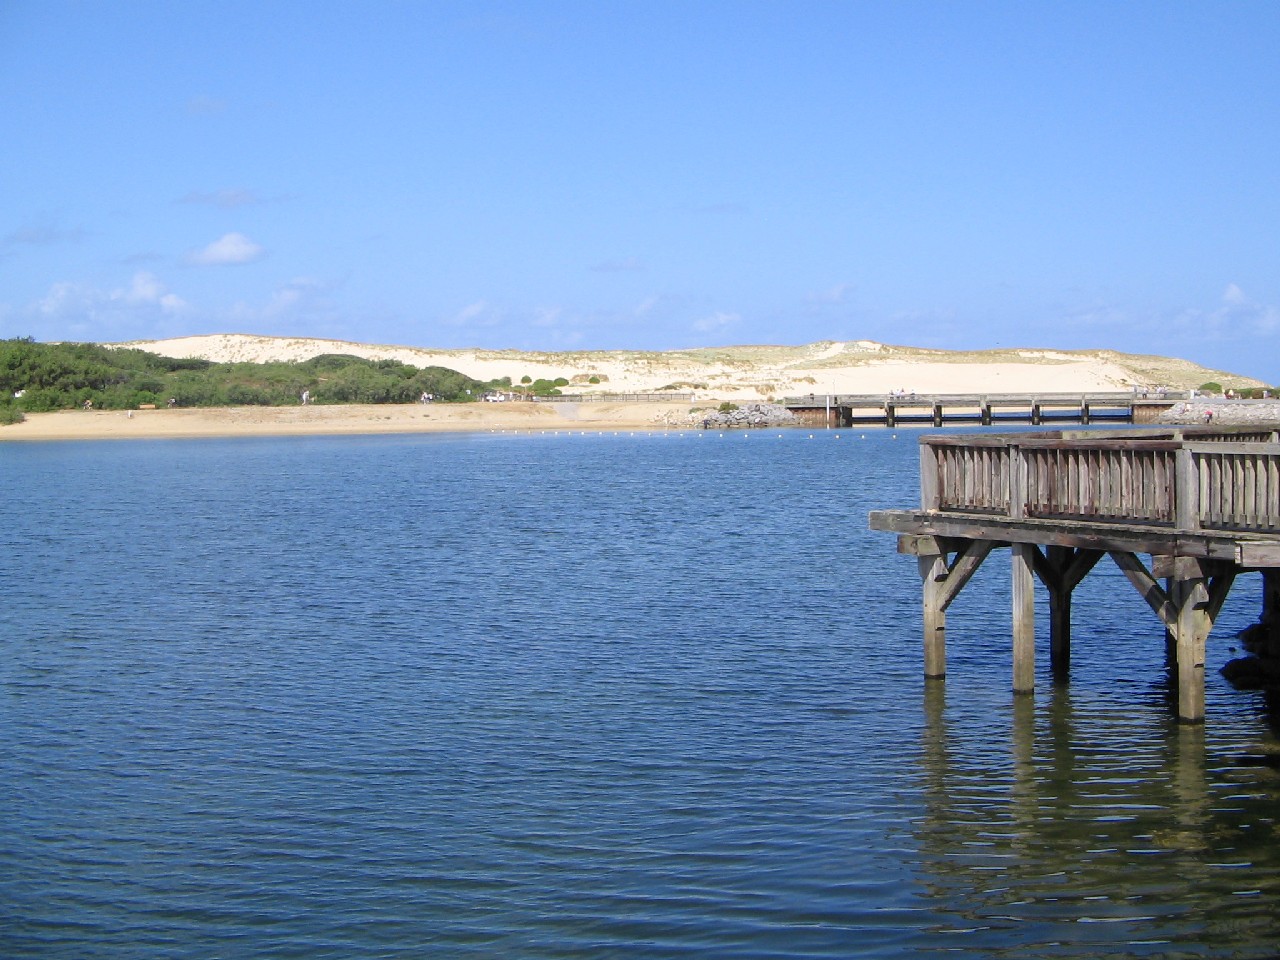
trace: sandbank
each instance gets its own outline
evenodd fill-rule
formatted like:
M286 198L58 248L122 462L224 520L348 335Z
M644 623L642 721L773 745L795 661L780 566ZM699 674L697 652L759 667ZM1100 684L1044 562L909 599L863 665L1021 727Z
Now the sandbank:
M383 434L401 433L571 430L672 429L661 421L663 417L677 418L689 412L690 403L531 402L477 403L462 404L334 405L168 409L122 411L65 411L27 414L26 422L0 427L0 441L27 441Z

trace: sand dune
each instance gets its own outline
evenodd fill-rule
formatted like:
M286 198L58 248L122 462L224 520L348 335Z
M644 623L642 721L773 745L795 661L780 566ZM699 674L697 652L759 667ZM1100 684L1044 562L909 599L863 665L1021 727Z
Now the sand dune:
M680 391L693 393L698 400L745 401L812 393L887 393L894 390L941 393L1122 390L1137 386L1195 387L1209 380L1232 386L1257 386L1259 382L1176 359L1101 351L1066 351L1023 349L962 353L887 345L869 341L828 341L799 346L735 346L673 351L587 351L552 353L471 349L444 350L317 339L226 334L115 344L175 357L202 357L215 362L301 361L320 354L339 353L374 359L394 359L420 367L438 364L480 380L562 377L572 382L566 393Z
M724 400L744 402L812 393L885 394L897 389L925 393L1075 392L1159 386L1186 390L1213 379L1225 386L1254 386L1262 384L1181 360L1098 351L1015 350L962 353L889 346L869 341L824 342L798 346L741 346L663 352L593 351L558 353L430 349L324 340L228 334L110 345L137 348L172 357L202 357L215 362L301 361L321 354L348 354L374 359L395 359L418 367L436 365L454 369L480 380L564 377L572 382L566 393L631 393L673 390L693 394L694 400L680 403L623 403L597 399L591 402L260 407L122 411L68 411L29 415L25 423L0 428L0 440L37 440L390 433L444 431L574 431L663 429L688 421L691 406L707 407Z

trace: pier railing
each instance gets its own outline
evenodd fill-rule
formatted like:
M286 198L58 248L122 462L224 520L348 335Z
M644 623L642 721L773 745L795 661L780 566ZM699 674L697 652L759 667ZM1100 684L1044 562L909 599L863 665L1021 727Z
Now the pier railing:
M1280 533L1280 446L1273 432L1170 432L1163 437L1092 437L1052 435L986 436L931 436L921 438L921 484L923 508L930 511L982 514L1014 520L1055 519L1166 527L1186 531L1209 530Z

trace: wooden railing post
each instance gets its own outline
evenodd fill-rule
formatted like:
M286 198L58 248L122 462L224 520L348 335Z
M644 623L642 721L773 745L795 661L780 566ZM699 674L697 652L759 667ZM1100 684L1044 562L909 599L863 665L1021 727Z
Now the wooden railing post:
M1175 526L1178 530L1192 531L1200 528L1199 476L1196 468L1197 464L1192 451L1183 446L1175 452L1174 486Z
M1027 465L1025 456L1022 448L1016 445L1011 445L1008 450L1009 454L1008 468L1009 472L1009 492L1008 517L1017 520L1024 519L1027 500Z
M921 509L925 511L938 511L941 506L941 493L939 483L939 465L937 449L930 444L922 442L919 449L920 463Z

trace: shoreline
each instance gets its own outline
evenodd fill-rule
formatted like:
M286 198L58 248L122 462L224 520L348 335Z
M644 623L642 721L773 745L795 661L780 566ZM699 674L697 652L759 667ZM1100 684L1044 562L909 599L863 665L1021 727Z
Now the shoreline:
M0 443L101 440L324 436L430 433L480 433L498 431L647 430L663 432L699 429L699 417L690 413L697 404L686 402L525 402L446 404L375 404L159 409L127 411L61 411L28 414L24 423L0 426ZM1181 402L1148 426L1204 424L1206 412L1213 411L1212 422L1223 425L1280 425L1280 401L1226 401L1206 398Z
M0 442L77 440L321 436L562 429L689 429L672 423L688 414L692 403L562 403L510 402L505 403L321 405L278 407L187 408L125 411L61 411L27 414L25 422L0 427Z

